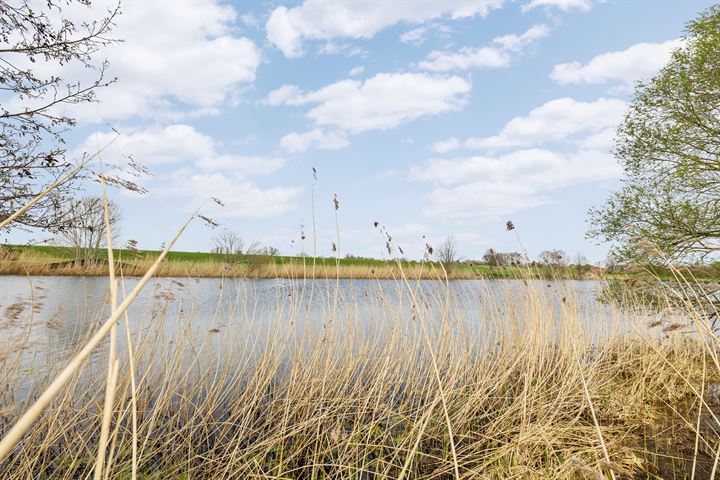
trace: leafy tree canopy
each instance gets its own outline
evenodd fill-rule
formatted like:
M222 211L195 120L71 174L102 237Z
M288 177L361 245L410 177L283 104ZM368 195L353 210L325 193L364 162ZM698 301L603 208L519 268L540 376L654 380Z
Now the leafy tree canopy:
M624 169L623 188L612 195L604 207L591 209L589 236L616 244L615 252L628 259L657 256L686 260L704 258L720 250L720 6L712 6L687 25L683 45L673 53L670 62L650 81L637 83L633 100L623 122L617 132L615 154Z

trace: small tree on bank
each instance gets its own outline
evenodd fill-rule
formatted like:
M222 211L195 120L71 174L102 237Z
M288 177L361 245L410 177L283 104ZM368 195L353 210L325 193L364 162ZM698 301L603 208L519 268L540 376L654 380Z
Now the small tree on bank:
M224 256L227 262L232 262L237 261L246 256L253 255L263 254L259 241L254 241L246 245L240 234L232 230L224 229L218 235L213 238L213 245L212 252L219 254Z
M107 247L104 203L101 197L84 197L83 198L69 200L64 204L63 213L66 223L61 228L58 234L58 239L62 244L75 248L75 260L87 263L97 260L100 249ZM120 233L121 212L119 206L109 199L108 204L109 221L111 230L111 238L115 244L118 240Z
M435 251L435 256L448 273L459 260L457 249L457 245L454 237L450 234L446 239Z
M226 256L233 256L242 253L244 248L244 242L238 233L224 228L220 233L213 238L213 247L212 252L218 254Z
M482 263L486 264L491 267L504 266L519 266L525 264L525 256L519 252L498 252L491 248L485 252L482 258Z
M498 254L493 248L489 248L485 253L482 258L483 263L484 263L491 267L500 266L501 264L500 256Z
M576 270L579 277L582 277L589 269L587 257L580 252L575 254L572 262Z
M568 257L566 253L562 250L556 249L551 250L545 250L539 253L539 260L541 264L552 267L563 267L567 266L568 262Z
M276 256L280 255L280 253L279 249L273 246L268 246L260 249L258 253L261 255L268 256Z

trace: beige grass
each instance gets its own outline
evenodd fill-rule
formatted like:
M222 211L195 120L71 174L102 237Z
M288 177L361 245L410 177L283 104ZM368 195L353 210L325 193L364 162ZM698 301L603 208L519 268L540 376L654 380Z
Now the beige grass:
M360 300L345 297L335 304L333 291L313 297L325 314L311 317L297 295L276 304L262 321L238 303L236 308L201 325L190 316L145 318L133 330L133 343L137 373L138 478L399 478L453 478L456 464L461 478L601 478L605 475L647 471L654 451L644 443L667 410L691 401L696 391L717 381L718 371L703 372L703 360L710 355L700 339L672 331L666 338L633 316L609 316L598 311L585 317L568 291L565 303L556 303L539 284L530 283L522 295L508 291L477 303L481 309L494 302L481 324L469 324L451 296L442 291L423 295L412 282L398 285L407 293L402 304L375 305L378 316L371 325L359 321ZM0 467L0 478L79 478L91 473L101 423L104 376L85 371L71 380ZM129 478L132 465L131 376L127 358L120 358L115 410L117 435L109 478ZM16 404L14 412L0 419L8 425L28 401L7 391L0 404ZM704 431L691 439L714 456L716 440ZM10 358L1 365L3 379L20 375ZM451 431L440 405L438 378L444 391ZM450 430L456 442L457 465L451 455ZM164 328L167 322L177 325L170 337ZM695 430L695 416L687 416L688 429ZM609 462L598 439L598 427L604 441ZM605 325L599 338L593 324ZM437 362L437 377L432 366L433 354ZM595 410L596 426L588 398Z
M200 262L174 261L163 263L157 271L157 276L168 277L236 278L240 277L257 278L283 278L300 279L313 277L312 259L308 259L304 266L301 260L281 265L271 263L226 265L216 262ZM442 269L430 264L401 268L393 263L379 266L314 265L314 278L323 279L330 278L353 279L399 279L403 274L410 279L430 279L441 280L447 278ZM60 267L55 266L56 262L36 256L22 257L18 260L0 260L0 275L57 275L80 276L107 276L109 272L107 264L83 265L70 263ZM153 260L124 260L123 269L125 277L142 276ZM463 270L455 272L450 275L452 279L470 279L479 278L479 274Z

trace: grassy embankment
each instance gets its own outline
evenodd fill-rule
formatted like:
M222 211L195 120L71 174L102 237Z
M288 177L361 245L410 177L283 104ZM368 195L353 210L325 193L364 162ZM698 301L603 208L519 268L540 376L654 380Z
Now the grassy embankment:
M446 273L438 262L401 261L399 266L395 261L359 258L317 258L301 257L252 255L232 257L213 253L170 251L157 274L161 276L198 277L301 278L330 278L387 279L400 278L400 268L406 277L413 279L422 278L445 279ZM66 247L8 245L0 248L0 275L107 275L107 251L98 252L99 262L91 265L74 262L76 250ZM528 276L528 267L492 267L481 264L459 263L452 265L446 275L453 279L498 278L523 278ZM115 258L122 264L124 276L141 276L158 255L160 251L114 249ZM580 273L576 267L556 268L552 269L542 266L530 268L531 275L540 278L598 278L603 270L588 266Z
M158 276L193 277L306 278L398 279L402 274L411 279L425 278L430 279L469 279L488 278L492 279L543 278L628 280L635 279L664 280L674 281L677 276L668 268L651 265L638 266L623 272L608 273L604 269L589 265L579 269L575 266L550 268L546 266L494 267L482 264L464 262L455 264L446 272L438 262L403 261L399 262L365 258L320 258L283 256L246 255L233 258L215 253L170 251L158 272ZM0 247L0 275L81 275L102 276L107 275L107 250L98 252L98 263L86 265L74 261L76 252L70 247L7 245ZM123 274L127 276L141 276L161 252L154 250L138 250L114 249L115 258L122 263ZM691 267L687 272L695 281L714 281L720 277L720 262L711 265Z

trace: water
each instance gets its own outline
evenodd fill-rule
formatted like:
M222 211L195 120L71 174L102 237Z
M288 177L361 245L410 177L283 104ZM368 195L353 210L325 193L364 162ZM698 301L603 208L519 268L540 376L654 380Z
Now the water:
M382 338L399 323L415 330L420 316L430 330L441 328L442 319L452 324L451 331L489 343L510 328L521 328L530 300L540 298L545 299L547 323L552 324L570 307L586 322L585 326L600 335L616 312L596 300L601 284L596 281L568 281L478 280L443 282L430 280L405 283L392 280L324 280L310 281L279 279L183 279L163 278L151 280L128 310L131 335L137 340L152 331L161 340L155 341L158 359L164 358L168 345L191 338L199 344L210 343L213 349L242 350L246 356L253 356L267 348L273 338L324 337L329 329L358 338ZM15 351L28 378L39 375L64 363L90 333L96 330L110 315L108 277L38 277L0 276L0 346ZM107 341L93 353L89 363L91 369L102 364L108 345ZM124 288L127 293L136 285L138 279L126 279ZM498 324L497 319L507 320L507 324Z

